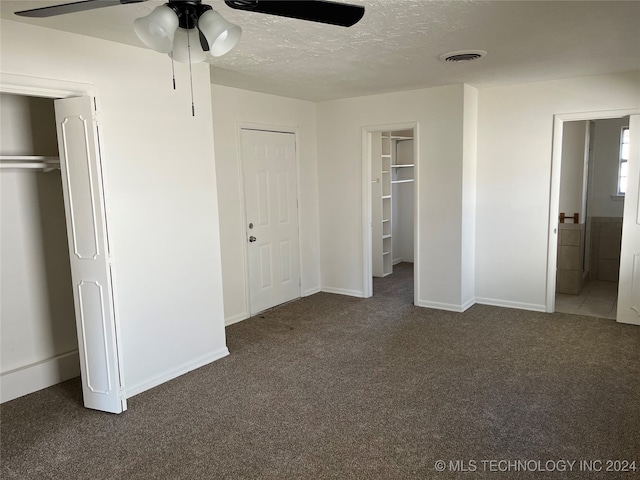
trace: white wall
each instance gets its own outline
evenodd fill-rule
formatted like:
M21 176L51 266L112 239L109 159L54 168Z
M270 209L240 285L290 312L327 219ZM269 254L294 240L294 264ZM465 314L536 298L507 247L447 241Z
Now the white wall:
M461 220L462 224L461 241L461 303L465 309L475 303L475 248L477 159L478 115L478 90L465 84L464 86L463 138L462 143L463 149L462 196L462 205Z
M393 261L413 262L414 258L414 183L407 183L405 184L396 184L392 185L393 205L392 225L393 229L392 233ZM397 143L397 158L396 163L401 164L414 164L414 140L405 140ZM407 176L401 168L398 172L398 178ZM413 168L408 170L413 173Z
M362 186L362 127L418 122L419 156L416 160L418 165L418 215L420 220L419 247L420 263L418 301L419 305L458 310L462 309L461 287L462 265L461 249L462 237L463 181L463 110L465 91L462 85L442 87L318 103L318 167L320 202L320 229L323 290L358 296L364 295L363 277Z
M281 127L297 130L297 150L299 162L299 187L301 270L302 292L304 296L320 291L319 237L316 127L316 108L314 103L216 85L212 85L213 127L215 141L216 167L218 182L218 196L220 200L220 223L226 324L230 324L248 317L245 258L246 230L244 222L242 183L238 132L240 124L251 124L258 128L271 129Z
M575 121L563 123L560 193L559 211L565 213L569 217L576 213L580 213L580 223L584 223L583 196L583 192L585 169L585 146L588 123L587 121Z
M59 170L45 172L29 169L1 169L0 174L0 216L2 223L0 231L0 335L1 401L6 401L79 375L78 349L66 232L61 178ZM33 155L58 156L52 100L0 94L0 155Z
M177 92L171 88L171 63L168 57L148 50L33 26L1 20L1 72L94 84L99 106L100 135L110 241L114 266L114 289L127 397L226 354L216 183L212 130L211 97L208 66L204 64L195 65L193 82L197 115L192 118L187 65L176 64Z
M479 99L476 252L476 296L478 302L541 310L545 309L546 277L553 118L554 114L636 108L640 108L640 72L632 72L481 89Z
M618 177L621 127L629 125L629 117L615 119L603 119L594 121L594 134L592 140L593 162L590 180L589 203L588 216L593 217L613 217L622 218L624 203L621 198L616 198Z

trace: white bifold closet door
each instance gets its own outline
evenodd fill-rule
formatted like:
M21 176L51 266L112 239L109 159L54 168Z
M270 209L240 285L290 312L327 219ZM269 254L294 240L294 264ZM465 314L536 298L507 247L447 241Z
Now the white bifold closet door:
M97 129L94 118L94 103L90 96L55 100L55 111L70 257L70 261L79 349L84 405L89 408L115 413L119 413L126 409L126 400L122 398L112 291L100 158L97 137Z

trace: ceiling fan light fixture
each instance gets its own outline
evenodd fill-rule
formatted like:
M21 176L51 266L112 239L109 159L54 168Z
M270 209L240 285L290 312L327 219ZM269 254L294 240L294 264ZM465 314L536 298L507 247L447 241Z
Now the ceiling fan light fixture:
M210 6L202 3L203 0L169 0L166 4L155 8L151 13L134 21L134 31L144 44L157 52L170 54L173 77L173 89L176 90L176 81L174 61L188 63L191 92L191 104L192 116L195 116L192 64L204 61L207 56L207 51L214 57L225 55L239 42L243 31L240 27L227 21ZM235 9L244 10L346 27L352 26L361 19L365 11L363 6L348 4L333 0L309 0L302 2L291 1L239 0L225 0L225 4ZM40 18L90 10L121 4L141 3L148 0L77 0L68 3L14 12L20 16Z
M156 8L147 16L139 18L134 21L134 31L143 43L153 50L163 53L170 53L174 47L174 36L179 24L178 17L172 9L165 5Z
M205 60L206 56L206 53L203 49L199 40L198 30L194 29L190 29L188 30L180 27L176 30L172 47L173 51L172 56L175 61L183 63L199 63Z
M198 20L198 28L205 36L209 45L209 50L212 56L217 57L224 55L234 48L240 39L242 34L242 29L238 26L227 21L215 10L208 10L201 15Z

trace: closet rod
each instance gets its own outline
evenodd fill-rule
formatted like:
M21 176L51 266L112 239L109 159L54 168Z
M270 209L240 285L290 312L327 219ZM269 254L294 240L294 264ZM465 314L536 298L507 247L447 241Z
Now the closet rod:
M60 162L58 157L50 156L31 156L9 155L2 155L0 158L0 168L5 169L43 169L45 172L60 168Z

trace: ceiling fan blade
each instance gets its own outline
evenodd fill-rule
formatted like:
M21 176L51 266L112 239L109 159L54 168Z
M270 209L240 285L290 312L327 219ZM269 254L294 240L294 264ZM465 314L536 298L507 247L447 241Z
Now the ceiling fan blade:
M15 12L16 15L20 16L36 18L42 18L83 11L106 7L123 4L140 3L148 0L83 0L75 2L39 8Z
M304 0L300 1L282 0L225 0L225 3L232 8L242 10L275 15L341 26L350 27L356 23L363 17L365 9L363 6L336 2L324 0Z

